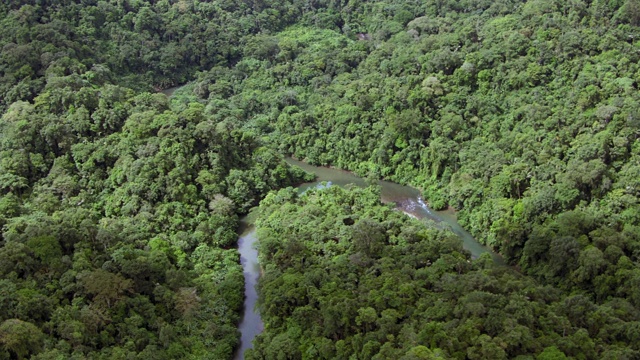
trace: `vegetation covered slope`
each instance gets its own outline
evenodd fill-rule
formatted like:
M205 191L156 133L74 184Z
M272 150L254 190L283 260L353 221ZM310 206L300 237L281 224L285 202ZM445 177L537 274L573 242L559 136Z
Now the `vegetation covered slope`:
M434 207L452 206L460 210L460 221L482 241L500 251L508 262L552 291L545 307L564 301L571 310L553 310L563 328L538 330L551 337L534 333L526 351L542 355L551 344L572 357L635 356L640 300L639 136L638 49L640 6L636 0L603 1L362 1L248 2L181 0L64 1L26 0L0 3L0 223L3 227L0 242L0 357L80 358L229 357L238 337L234 328L241 299L241 274L233 244L236 217L272 189L292 184L304 175L284 165L278 152L420 187ZM461 350L479 334L502 339L499 330L487 330L488 311L480 311L465 344L429 344L429 351L458 357L475 356ZM170 103L162 95L139 92L181 83L201 69L190 96ZM581 350L555 341L553 333L581 344L594 345ZM364 356L378 349L373 343L366 352L350 341L350 350ZM507 286L490 292L504 296L521 291ZM393 355L405 356L410 349L394 342ZM507 356L516 354L507 341L496 344ZM265 339L284 329L276 318ZM442 298L448 301L466 292L465 287ZM341 339L363 329L344 327ZM531 330L541 326L524 321L517 323ZM265 309L275 299L264 294ZM420 347L411 356L429 355Z
M582 294L564 294L554 287L542 285L508 267L494 265L488 253L472 263L462 249L459 239L450 232L436 229L380 204L379 193L373 188L344 190L335 186L323 189L307 191L299 197L293 189L285 189L269 195L262 201L257 222L260 258L264 271L259 288L261 297L259 307L266 328L248 355L248 359L512 359L568 359L633 359L640 355L637 339L640 312L624 299L613 299L601 305L595 304Z
M207 101L207 112L229 114L248 129L261 132L283 152L316 164L328 164L353 170L364 176L384 177L420 187L434 208L450 205L459 210L460 222L483 242L502 253L507 261L543 282L586 294L598 302L622 296L640 308L640 270L639 163L640 108L637 3L631 0L623 3L538 1L444 2L407 3L391 1L326 5L322 12L335 15L317 23L304 16L299 25L276 34L260 34L247 40L243 59L230 69L216 68L201 75L193 92Z
M107 69L116 75L110 80L139 89L161 88L186 82L198 70L208 69L215 65L225 65L235 62L240 56L244 36L250 33L274 31L292 23L302 11L301 5L286 1L260 1L256 2L179 0L143 1L134 0L114 1L92 0L75 1L39 0L3 1L0 7L0 89L0 111L16 100L32 100L42 89L48 76L90 69L98 72Z
M217 4L186 2L25 1L0 4L0 47L0 198L0 359L122 359L231 358L238 341L237 325L243 301L243 275L235 245L238 217L271 190L302 181L305 173L289 167L275 151L264 147L259 138L230 121L221 121L203 112L204 106L188 96L170 101L162 94L140 93L122 85L143 89L175 83L200 68L230 61L238 40L230 26L214 40L228 44L204 46L205 31L214 32L218 15L238 21L260 15L258 10L244 17L233 7L234 14L204 9ZM265 25L265 29L286 20L281 17Z
M1 119L0 222L3 227L0 254L0 350L0 358L19 357L40 353L37 358L167 358L230 358L239 338L236 327L243 300L243 275L235 245L238 214L255 204L267 191L302 181L303 171L292 171L277 153L259 145L253 136L226 123L211 123L197 103L181 106L177 100L171 107L165 95L135 94L130 90L111 85L97 87L89 84L73 94L86 93L81 99L56 112L50 91L42 92L33 103L14 102ZM26 329L25 325L38 330L32 335Z

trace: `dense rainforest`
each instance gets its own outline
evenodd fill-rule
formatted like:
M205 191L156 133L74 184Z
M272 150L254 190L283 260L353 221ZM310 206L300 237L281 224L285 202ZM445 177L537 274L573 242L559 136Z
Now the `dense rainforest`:
M508 267L495 265L488 253L472 262L462 248L460 240L449 231L441 230L406 216L389 205L382 205L376 188L344 190L336 187L305 192L301 197L290 188L269 195L262 201L257 222L261 265L265 269L259 288L261 295L260 308L266 331L259 337L246 359L502 359L532 359L535 353L537 359L630 359L638 357L637 328L637 309L623 299L613 299L602 305L594 304L586 294L563 294L558 288L542 284Z
M89 2L34 2L2 4L0 83L2 116L0 122L0 209L0 359L130 359L230 359L239 340L237 326L243 301L243 277L236 246L238 217L271 190L301 182L308 174L288 166L275 150L265 147L257 135L230 121L218 121L205 113L205 106L189 98L139 91L178 82L196 71L195 63L202 67L226 62L216 59L232 53L234 35L229 27L223 33L231 37L228 42L207 24L224 23L227 15L209 8L194 14L193 3ZM228 43L228 50L213 44L205 55L201 40L188 40L194 36ZM203 24L197 32L193 18Z
M244 278L235 246L238 217L263 200L257 222L264 276L259 287L265 330L247 357L255 359L426 359L435 358L640 359L640 111L640 1L518 0L377 1L19 0L0 4L0 359L118 359L231 358L236 347ZM368 179L383 178L420 188L433 208L455 207L461 223L481 241L502 254L509 267L494 266L485 256L473 261L449 232L407 217L380 203L375 188L342 190L333 187L299 196L291 189L272 192L310 179L308 174L283 162L283 155L351 170ZM192 81L170 99L158 90Z

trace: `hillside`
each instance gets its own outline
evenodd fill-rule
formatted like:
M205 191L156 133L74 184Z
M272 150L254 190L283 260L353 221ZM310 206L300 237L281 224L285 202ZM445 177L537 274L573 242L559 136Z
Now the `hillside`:
M263 278L261 305L268 327L251 355L255 358L363 358L483 358L518 357L598 359L638 358L640 311L640 121L639 68L640 4L635 0L605 2L536 0L406 2L402 1L203 1L193 0L55 1L25 0L0 3L0 283L0 358L230 358L238 342L237 324L242 303L242 273L235 244L238 217L271 193L309 178L304 172L283 162L283 155L350 170L368 179L381 178L418 187L433 208L455 207L460 223L481 241L502 254L511 268L497 270L448 243L423 254L444 267L425 289L420 265L397 275L398 266L415 261L391 236L418 227L416 243L429 244L448 235L384 212L374 199L352 214L328 211L323 221L354 214L363 219L359 235L341 235L380 239L389 249L389 260L367 254L370 259L351 258L365 249L342 247L334 255L344 262L330 265L331 258L317 257L307 266L338 267L337 273L312 279L319 290L353 290L345 272L369 277L373 288L387 275L410 286L388 289L389 299L402 298L399 304L352 304L369 300L356 293L292 301L286 313L271 312L285 291L316 270L268 258L277 246L263 250L264 261L280 266ZM346 228L325 226L317 239L300 225L286 231L262 218L262 227L287 238L293 234L302 238L299 251ZM300 328L294 316L328 317L341 295L345 312L327 333ZM285 196L270 206L274 216L305 216L306 200ZM171 99L156 91L191 81ZM313 352L305 340L325 344ZM322 193L340 203L346 195ZM274 349L286 337L293 342ZM515 308L534 309L518 315Z

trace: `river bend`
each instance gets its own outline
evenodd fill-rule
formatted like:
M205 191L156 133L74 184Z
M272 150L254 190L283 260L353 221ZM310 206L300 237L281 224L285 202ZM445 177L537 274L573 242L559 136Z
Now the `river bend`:
M253 225L255 214L253 213L242 219L238 245L245 278L245 300L242 320L239 326L241 334L241 343L236 355L237 360L243 359L245 350L251 347L253 339L263 330L263 324L255 306L257 299L256 283L260 275L260 268L258 264L258 253L255 248L256 234ZM419 219L430 219L443 227L448 228L460 237L464 248L470 252L474 259L484 253L489 253L496 263L503 263L502 259L483 245L479 243L465 230L457 223L455 213L449 210L445 211L434 211L428 207L417 189L386 181L377 181L381 188L381 200L386 203L395 203L398 209ZM368 185L365 180L347 171L325 167L318 167L293 159L285 159L291 165L296 165L309 172L317 174L316 181L299 185L297 189L301 191L318 186L321 182L326 182L331 185L344 186L348 184L352 184L363 187Z

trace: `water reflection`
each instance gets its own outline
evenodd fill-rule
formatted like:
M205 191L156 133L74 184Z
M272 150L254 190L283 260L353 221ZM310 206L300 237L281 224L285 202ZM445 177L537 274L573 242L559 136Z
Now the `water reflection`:
M474 239L472 235L465 230L457 223L455 213L449 210L443 211L435 211L428 206L417 189L386 181L376 181L381 190L381 200L386 203L395 203L397 209L419 219L430 219L438 226L450 230L462 240L463 246L475 258L484 253L490 253L495 262L499 264L503 263L501 257ZM255 248L256 234L252 224L256 213L252 213L246 217L242 219L243 230L238 241L238 246L245 277L245 299L243 319L239 327L241 334L241 344L235 359L243 359L244 351L251 347L251 342L263 330L263 324L255 307L257 299L256 284L260 274L260 268L258 264L258 254ZM362 187L370 185L364 180L347 171L331 168L314 166L292 159L286 159L289 164L298 166L309 172L315 173L317 177L315 182L301 184L298 188L301 193L311 188L322 188L332 186L344 186L350 184Z
M245 298L241 323L238 328L241 334L240 345L236 353L235 359L240 360L244 358L244 353L247 349L251 348L253 339L263 330L263 324L259 314L255 308L256 302L258 297L256 287L260 274L260 267L258 263L258 253L255 247L255 243L257 239L254 225L255 211L241 219L240 235L238 241L238 248L245 281Z

